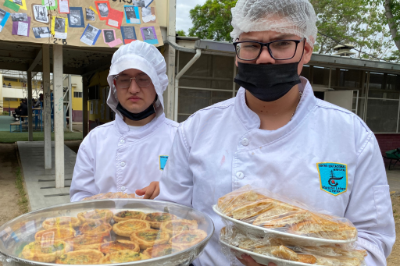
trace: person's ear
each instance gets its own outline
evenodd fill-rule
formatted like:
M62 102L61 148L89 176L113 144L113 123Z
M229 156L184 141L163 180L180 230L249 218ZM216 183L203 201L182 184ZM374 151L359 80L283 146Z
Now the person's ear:
M313 51L313 47L311 47L311 45L307 42L305 41L304 51L303 58L302 57L303 64L308 64L311 59Z

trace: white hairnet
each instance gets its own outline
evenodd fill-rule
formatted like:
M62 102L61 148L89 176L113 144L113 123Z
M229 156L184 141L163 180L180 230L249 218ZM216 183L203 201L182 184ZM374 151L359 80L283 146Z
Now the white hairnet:
M316 40L317 30L316 24L317 18L313 7L308 0L238 0L236 6L231 10L232 14L232 25L234 29L231 33L231 37L235 40L244 32L263 31L274 31L286 34L293 34L303 38L306 38L308 43L313 46Z
M120 113L116 108L118 104L118 100L113 80L114 76L128 69L137 69L147 74L151 79L158 97L157 101L155 104L157 116L163 112L164 112L163 99L163 93L166 89L168 85L168 78L166 74L166 63L164 58L155 46L141 41L135 41L129 44L121 46L114 54L113 56L109 73L107 80L110 87L110 92L108 98L107 103L113 111L122 117Z

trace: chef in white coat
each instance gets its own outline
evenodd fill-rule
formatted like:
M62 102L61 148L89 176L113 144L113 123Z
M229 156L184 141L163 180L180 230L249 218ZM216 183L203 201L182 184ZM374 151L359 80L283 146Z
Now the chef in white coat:
M160 195L155 199L171 201L189 206L209 215L215 224L215 232L201 256L194 262L194 266L229 265L229 261L221 251L218 241L220 231L224 224L211 208L219 198L248 184L256 184L273 192L305 203L317 209L324 209L337 216L349 219L358 230L358 246L369 251L365 261L368 266L385 265L395 240L395 228L388 183L380 150L374 134L360 117L349 111L316 98L310 83L305 77L299 77L304 65L310 61L317 32L315 11L308 0L239 0L232 12L234 29L231 35L235 41L237 73L235 82L241 86L236 97L198 111L180 125L171 150L169 161L160 184ZM240 260L245 266L258 265L250 256L243 256ZM330 180L333 172L334 184Z
M97 127L89 133L80 146L78 153L73 175L70 192L71 201L79 201L83 199L100 193L113 192L136 193L150 199L152 194L148 195L140 189L150 186L150 188L158 184L167 161L171 146L179 123L170 120L165 117L163 103L163 94L168 84L168 78L166 74L166 63L160 52L152 45L139 41L135 41L118 49L113 56L109 74L107 80L110 87L110 91L107 102L110 108L116 113L115 120Z

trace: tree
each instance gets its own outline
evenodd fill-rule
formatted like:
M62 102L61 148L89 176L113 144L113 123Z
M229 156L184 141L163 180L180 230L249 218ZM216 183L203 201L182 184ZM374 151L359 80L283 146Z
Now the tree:
M196 36L202 39L209 39L217 41L231 41L230 33L234 29L231 25L232 16L231 13L231 8L236 5L237 0L208 0L202 5L198 5L190 11L190 16L192 20L193 27L189 29L189 36Z
M383 3L385 10L385 16L387 20L387 24L389 25L391 35L393 39L398 50L399 52L400 50L400 4L399 0L384 0Z
M176 30L176 35L179 36L186 36L186 32L185 34L184 30L178 30L177 32Z

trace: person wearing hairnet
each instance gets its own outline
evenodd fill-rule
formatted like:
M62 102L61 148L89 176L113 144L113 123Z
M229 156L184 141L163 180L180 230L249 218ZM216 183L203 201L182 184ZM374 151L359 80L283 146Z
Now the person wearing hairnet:
M127 45L123 45L114 53L107 81L110 87L110 91L107 101L108 106L116 113L115 120L93 129L83 141L79 149L73 175L70 192L70 201L79 201L83 199L100 193L111 192L136 193L150 199L153 194L146 194L141 189L148 186L151 188L157 185L167 161L171 146L179 123L170 120L165 117L163 103L163 94L168 84L168 78L166 74L166 63L160 52L152 45L140 41L136 41Z
M155 199L172 201L189 206L209 215L215 224L215 232L201 256L194 262L194 266L229 265L230 261L223 254L218 242L220 230L225 226L220 217L213 212L212 207L219 198L248 184L263 187L274 193L302 202L315 209L324 209L337 216L348 218L358 230L357 246L367 250L366 265L385 265L395 240L395 229L388 183L380 150L374 134L358 116L349 111L316 98L309 80L299 76L304 65L310 61L317 32L315 11L308 0L238 0L232 11L233 36L238 70L235 82L241 86L236 97L216 104L198 111L180 125L171 150L168 164L160 182L160 195ZM238 259L246 266L258 265L250 256L244 256ZM332 172L335 177L335 185L330 184ZM329 168L340 170L333 172Z

